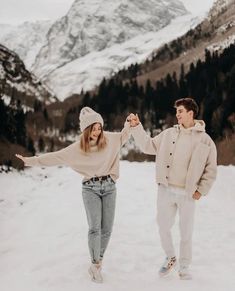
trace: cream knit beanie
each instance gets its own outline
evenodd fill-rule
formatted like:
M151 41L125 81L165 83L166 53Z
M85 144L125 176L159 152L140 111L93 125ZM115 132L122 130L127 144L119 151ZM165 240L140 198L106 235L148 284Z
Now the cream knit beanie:
M94 110L89 107L83 107L80 112L79 121L80 119L80 129L82 133L88 126L89 126L94 123L101 123L101 124L103 128L104 121L103 123L103 119L100 114L94 111Z

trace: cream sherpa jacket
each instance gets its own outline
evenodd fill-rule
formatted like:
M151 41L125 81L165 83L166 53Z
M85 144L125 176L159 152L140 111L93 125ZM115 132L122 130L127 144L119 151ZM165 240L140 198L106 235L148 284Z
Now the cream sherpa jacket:
M51 153L47 153L37 157L35 156L26 158L25 166L48 166L65 165L70 167L77 172L84 176L84 180L86 180L96 176L98 177L100 176L111 175L112 179L115 180L119 177L119 152L121 147L129 138L130 130L130 126L128 122L126 122L124 127L121 132L104 132L104 134L107 139L107 146L100 151L92 151L88 153L84 153L80 148L80 138L76 142L61 150Z
M180 124L165 130L153 138L147 135L141 124L135 127L131 128L131 133L137 144L144 153L156 155L156 179L157 183L161 183L167 186L170 185L184 187L188 195L192 196L197 189L202 195L207 195L216 177L217 169L217 154L215 144L205 131L205 122L195 120L195 126L190 129L190 132L184 132L191 135L183 137L187 140L186 145L179 141L181 135L183 134ZM180 162L181 158L183 161L182 167L180 167ZM179 146L177 148L177 142Z

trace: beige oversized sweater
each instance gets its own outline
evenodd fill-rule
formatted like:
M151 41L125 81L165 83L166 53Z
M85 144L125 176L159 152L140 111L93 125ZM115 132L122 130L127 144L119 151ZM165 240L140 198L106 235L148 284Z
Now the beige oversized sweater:
M80 135L78 140L64 149L51 153L47 153L37 157L27 157L25 164L27 166L50 166L63 165L71 167L74 170L84 176L84 180L86 180L96 176L99 177L99 176L110 175L115 181L119 176L119 152L122 145L129 139L130 127L129 123L127 121L124 127L121 132L103 132L107 140L107 146L103 149L98 152L94 146L92 151L88 153L84 153L80 148Z
M167 186L170 185L181 187L185 189L189 196L192 196L197 189L202 195L207 195L216 177L217 169L217 154L215 144L205 131L205 126L204 122L195 120L195 126L189 129L185 129L181 126L177 125L165 130L153 138L147 135L141 124L131 129L131 133L134 138L136 143L144 153L156 155L156 181Z

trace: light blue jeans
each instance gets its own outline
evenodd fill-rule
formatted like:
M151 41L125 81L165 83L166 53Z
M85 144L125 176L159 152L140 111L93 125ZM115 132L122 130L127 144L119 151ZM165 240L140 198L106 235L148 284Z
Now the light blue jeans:
M82 191L83 199L87 217L89 227L88 236L88 244L92 263L96 263L100 261L103 257L109 241L111 235L114 219L115 212L116 192L116 186L114 181L110 177L103 181L92 181L90 180L83 183L82 187Z

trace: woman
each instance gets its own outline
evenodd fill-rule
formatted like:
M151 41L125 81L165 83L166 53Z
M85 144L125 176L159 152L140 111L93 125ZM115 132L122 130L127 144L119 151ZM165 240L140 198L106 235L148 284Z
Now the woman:
M122 131L117 133L103 132L103 120L100 114L88 107L84 107L80 113L80 128L82 133L79 137L78 141L59 151L45 154L38 157L24 157L17 154L16 156L23 161L26 166L48 166L65 165L70 167L77 172L84 176L82 184L82 191L83 199L86 211L89 228L88 237L88 244L92 263L88 271L92 280L99 283L103 282L101 271L101 263L111 235L114 218L116 194L116 187L115 182L119 176L119 151L122 145L128 140L130 126L127 121Z

